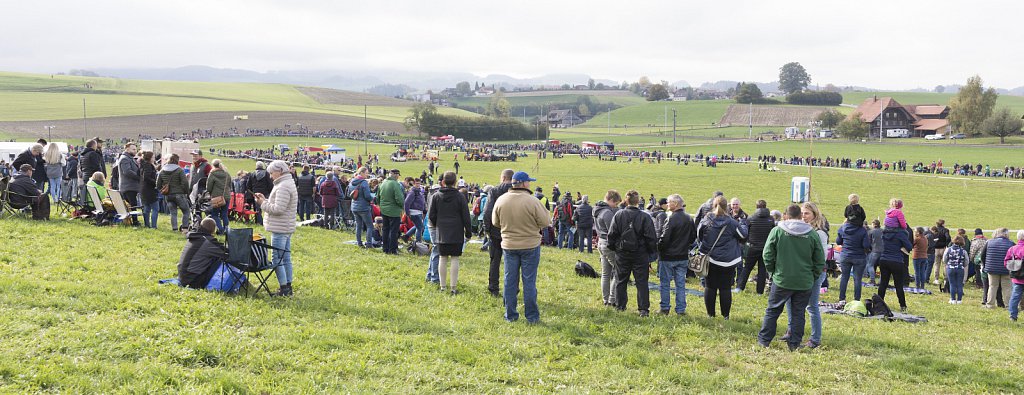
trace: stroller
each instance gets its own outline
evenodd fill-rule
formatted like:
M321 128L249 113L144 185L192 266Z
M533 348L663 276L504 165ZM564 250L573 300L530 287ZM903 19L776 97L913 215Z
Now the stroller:
M188 231L190 232L198 230L202 220L212 212L212 207L210 203L211 198L209 193L203 193L197 196L196 201L192 204L190 216L191 216L191 223L189 224Z

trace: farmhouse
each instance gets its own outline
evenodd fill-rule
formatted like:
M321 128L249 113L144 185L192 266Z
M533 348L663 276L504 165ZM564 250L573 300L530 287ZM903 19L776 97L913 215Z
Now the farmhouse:
M567 128L584 122L584 120L577 116L573 110L569 109L567 110L553 110L548 113L546 120L550 127L559 128Z
M947 119L949 112L949 107L942 105L931 104L921 105L902 105L890 97L880 97L867 98L859 105L856 111L860 116L862 121L871 125L871 136L878 137L881 132L888 137L921 137L933 134L943 134L948 131L949 123ZM880 128L879 121L881 117L882 123Z

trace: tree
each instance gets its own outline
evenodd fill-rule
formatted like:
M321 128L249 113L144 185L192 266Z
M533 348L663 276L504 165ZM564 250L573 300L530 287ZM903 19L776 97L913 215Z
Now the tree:
M811 77L800 63L796 62L791 62L784 65L780 68L779 81L779 86L782 91L788 94L802 91L808 86L811 81Z
M511 106L509 101L505 97L504 93L500 91L496 91L490 101L487 110L487 115L498 118L509 118L511 114Z
M1000 138L1000 144L1005 144L1005 137L1020 133L1024 122L1007 107L1003 107L986 119L981 125L981 130L990 135Z
M600 83L600 82L596 84L595 88L598 90L602 90L606 89L606 87L604 83Z
M588 79L588 87L590 90L594 90L595 88L595 82L593 78L589 78L591 79Z
M951 99L949 105L950 109L949 118L950 123L957 131L974 134L980 134L980 128L982 123L991 116L998 96L994 88L984 90L981 78L976 75L969 78L966 85L960 89L956 96Z
M741 104L758 103L763 100L763 95L758 86L754 83L741 83L737 89L735 97L736 102Z
M472 92L472 91L468 82L467 81L464 81L457 83L455 88L457 93L462 96L469 96Z
M934 88L934 92L937 93L942 93L945 91L945 87L942 85L938 85Z
M829 129L836 127L839 123L843 121L844 117L840 112L834 109L829 109L817 115L816 120L821 122L821 126L824 128Z
M578 107L578 114L581 116L589 116L591 115L589 107L585 104L580 104Z
M670 97L666 87L660 84L656 84L649 87L648 91L647 100L650 101L656 101L668 99Z
M422 130L423 120L437 114L437 109L431 102L417 102L410 110L410 117L405 120L404 125L407 131L416 128L418 136ZM468 82L464 83L469 87L468 86Z
M870 130L870 126L861 120L861 113L856 112L838 124L836 131L840 136L852 140L862 139L867 136Z
M562 90L567 90L571 89L571 86L569 84L565 83L566 84L562 84L561 87Z
M637 82L641 88L647 88L653 84L651 82L648 76L641 76L638 80Z

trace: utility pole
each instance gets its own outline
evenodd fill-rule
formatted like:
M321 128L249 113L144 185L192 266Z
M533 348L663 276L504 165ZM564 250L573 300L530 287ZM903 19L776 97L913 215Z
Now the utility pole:
M84 130L83 141L83 145L88 136L87 120L86 107L86 100L87 99L83 98L83 122Z
M56 127L52 125L48 125L50 126L44 126L45 129L47 129L48 136L47 140L50 141L52 141L52 129Z
M673 144L676 144L676 139L677 119L677 110L673 108L673 125L672 132L673 140Z
M749 128L749 139L752 139L752 100L749 106L748 118Z
M364 153L368 158L368 142L369 134L367 128L367 105L364 104L364 130L363 128L364 136Z

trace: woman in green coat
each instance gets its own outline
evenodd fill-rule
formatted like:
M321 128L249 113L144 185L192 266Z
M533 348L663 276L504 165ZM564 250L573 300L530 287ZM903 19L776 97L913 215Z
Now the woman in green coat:
M215 221L217 228L217 234L223 234L227 232L229 219L228 215L231 198L230 194L232 183L226 168L219 159L215 159L211 164L213 168L210 173L207 179L206 190L210 194L211 200L211 216ZM218 203L221 206L217 207Z

